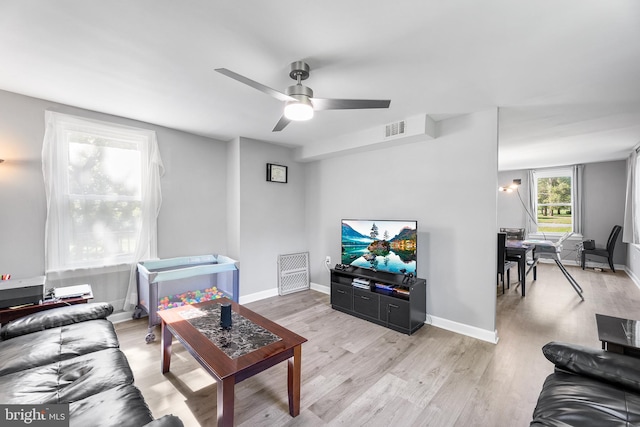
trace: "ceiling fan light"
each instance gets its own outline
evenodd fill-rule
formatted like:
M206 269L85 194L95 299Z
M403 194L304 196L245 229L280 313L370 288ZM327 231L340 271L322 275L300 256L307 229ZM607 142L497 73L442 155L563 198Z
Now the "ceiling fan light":
M313 107L309 101L306 102L302 101L288 101L284 109L284 116L288 119L294 121L303 121L311 119L313 117L314 113Z

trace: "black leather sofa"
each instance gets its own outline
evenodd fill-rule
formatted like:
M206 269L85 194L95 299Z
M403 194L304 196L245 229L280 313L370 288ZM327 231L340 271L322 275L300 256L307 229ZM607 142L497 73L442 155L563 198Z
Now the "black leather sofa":
M25 405L38 404L69 404L69 426L86 427L128 426L137 427L180 427L184 424L176 417L170 414L154 420L151 413L140 392L133 384L133 375L125 356L119 349L119 344L113 325L106 317L113 312L113 307L105 303L92 303L61 307L32 314L4 325L0 330L0 403Z
M640 426L640 358L565 343L551 342L542 347L544 356L555 365L554 372L546 378L536 406L530 426Z

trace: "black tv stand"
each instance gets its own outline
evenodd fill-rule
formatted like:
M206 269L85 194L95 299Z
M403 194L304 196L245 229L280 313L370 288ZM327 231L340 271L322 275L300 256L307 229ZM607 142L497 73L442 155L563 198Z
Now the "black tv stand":
M426 318L426 280L418 278L350 266L346 268L331 270L331 304L334 309L410 335L424 325Z

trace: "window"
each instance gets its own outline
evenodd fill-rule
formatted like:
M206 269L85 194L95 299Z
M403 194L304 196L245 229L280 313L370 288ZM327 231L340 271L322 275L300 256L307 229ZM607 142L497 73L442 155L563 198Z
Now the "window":
M43 150L43 168L47 198L46 251L47 271L55 271L135 263L142 258L156 257L156 221L160 203L159 175L162 168L154 132L51 112L47 112L47 129Z
M537 227L537 232L545 234L561 234L568 232L581 233L580 220L581 207L579 201L580 197L579 192L582 166L575 166L532 171L532 178Z
M627 160L627 171L626 194L625 211L623 229L622 241L636 245L640 245L640 156L637 155L640 149L636 147L632 152Z
M566 170L554 170L536 174L537 208L536 218L539 232L563 233L569 231L573 231L573 223L572 184L571 169Z

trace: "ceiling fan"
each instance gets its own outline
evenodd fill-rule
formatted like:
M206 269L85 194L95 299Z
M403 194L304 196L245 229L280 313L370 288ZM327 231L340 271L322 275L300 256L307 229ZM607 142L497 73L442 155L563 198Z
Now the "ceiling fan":
M225 68L219 68L214 70L222 74L261 91L277 99L285 102L284 113L274 128L273 132L281 131L292 121L302 121L312 119L314 111L325 110L360 109L389 108L390 100L337 99L314 98L312 89L300 83L309 77L310 69L309 65L301 60L291 63L291 71L289 75L297 83L288 87L284 93L280 92Z

